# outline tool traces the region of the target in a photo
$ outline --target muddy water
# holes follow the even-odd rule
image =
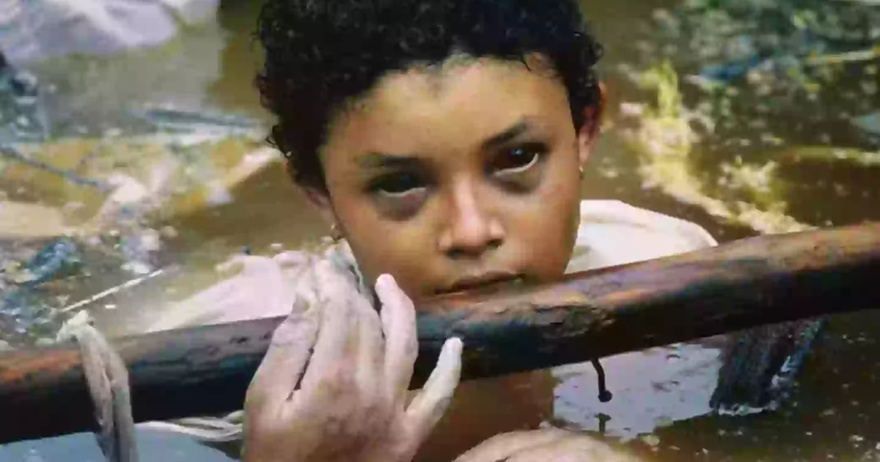
[[[846,115],[863,115],[879,108],[876,61],[835,67],[831,79],[812,78],[796,88],[782,84],[755,91],[762,75],[753,75],[748,84],[734,82],[725,90],[707,90],[686,77],[727,55],[695,52],[717,46],[702,40],[706,32],[674,20],[679,2],[666,0],[633,2],[592,1],[584,5],[595,32],[608,50],[601,67],[609,96],[605,131],[583,185],[584,198],[613,198],[701,223],[721,241],[764,233],[880,220],[880,166],[840,160],[832,146],[863,153],[880,151],[880,146],[847,123]],[[226,1],[215,24],[193,28],[164,47],[111,58],[58,60],[36,66],[33,71],[54,90],[44,97],[54,128],[65,140],[30,147],[34,155],[98,176],[110,170],[95,157],[126,168],[147,184],[157,171],[143,159],[169,158],[174,195],[133,224],[121,220],[86,238],[80,271],[51,287],[47,310],[77,305],[89,309],[103,329],[113,335],[137,331],[169,304],[220,279],[214,266],[241,250],[262,253],[310,245],[327,230],[296,194],[278,163],[269,163],[241,182],[228,180],[225,199],[203,207],[213,196],[191,185],[220,178],[260,146],[254,133],[208,139],[177,158],[156,133],[141,133],[137,144],[127,137],[126,108],[167,103],[193,111],[218,110],[250,117],[264,129],[266,120],[251,84],[259,57],[249,35],[256,16],[256,2]],[[871,460],[880,452],[880,402],[875,392],[879,361],[875,360],[880,323],[879,314],[865,313],[834,318],[810,356],[793,395],[775,410],[741,417],[710,414],[707,400],[717,381],[719,350],[707,342],[617,357],[606,362],[609,385],[616,396],[608,405],[597,402],[593,370],[574,366],[555,373],[533,373],[463,385],[459,399],[424,453],[423,460],[446,460],[461,449],[493,433],[551,423],[607,436],[654,460]],[[6,167],[1,188],[4,198],[61,209],[66,223],[86,224],[103,205],[104,195],[23,166]],[[101,460],[89,434],[70,437],[0,446],[0,461],[62,461]],[[185,438],[141,432],[143,460],[229,460],[221,451],[202,447]],[[0,338],[13,345],[34,343],[48,337],[58,319],[10,321],[0,316]],[[2,245],[4,262],[26,260],[53,235],[44,224],[40,238],[5,240]],[[90,302],[89,297],[143,275],[152,276],[143,283]],[[682,98],[672,109],[657,103],[657,94],[665,91]],[[637,77],[654,68],[660,78],[640,86]],[[678,81],[673,86],[661,67],[668,59]],[[658,133],[675,135],[675,140],[657,147]],[[198,153],[210,155],[208,164],[189,164]],[[690,123],[680,123],[682,112],[695,115]],[[192,177],[192,170],[213,172],[207,177]]]

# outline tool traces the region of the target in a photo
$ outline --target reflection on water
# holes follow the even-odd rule
[[[326,230],[293,189],[275,155],[260,145],[268,121],[251,83],[259,57],[250,35],[259,2],[226,1],[217,23],[191,28],[164,46],[110,58],[63,58],[42,63],[30,69],[40,80],[43,113],[23,111],[29,137],[10,144],[11,131],[0,131],[12,154],[0,156],[0,348],[48,341],[59,321],[80,309],[89,309],[109,334],[137,332],[171,304],[222,278],[214,267],[236,252],[266,253],[308,245]],[[609,94],[606,128],[582,187],[586,198],[614,198],[699,222],[721,241],[752,235],[880,219],[880,144],[875,136],[878,62],[865,51],[878,40],[878,7],[862,2],[731,2],[723,9],[711,2],[662,0],[620,3],[608,1],[584,2],[594,30],[608,49],[602,68]],[[709,401],[716,385],[725,341],[718,339],[618,356],[604,361],[614,400],[598,403],[593,369],[579,365],[463,385],[452,411],[426,449],[423,460],[447,460],[462,449],[496,432],[535,427],[543,422],[622,438],[651,460],[764,460],[869,459],[880,453],[880,410],[875,396],[877,313],[865,313],[832,318],[806,363],[792,396],[773,411],[743,416],[718,416],[710,412]],[[0,460],[99,460],[81,436],[0,447]],[[155,455],[160,460],[226,460],[216,451],[188,446],[185,439],[174,437],[167,447],[178,455]],[[166,445],[165,436],[143,433],[143,458]],[[34,142],[49,133],[51,141]]]
[[[609,403],[600,403],[595,392],[597,380],[595,371],[587,364],[564,367],[556,374],[561,381],[555,391],[556,397],[554,412],[555,419],[578,428],[601,430],[608,436],[625,437],[653,432],[656,427],[707,414],[711,410],[709,406],[711,394],[718,380],[719,350],[701,345],[681,345],[673,347],[654,348],[647,351],[618,355],[602,362],[607,372],[607,380],[615,396]]]

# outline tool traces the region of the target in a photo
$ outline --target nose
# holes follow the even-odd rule
[[[472,183],[462,182],[454,187],[447,202],[446,224],[440,236],[439,243],[440,250],[452,258],[472,258],[479,257],[487,251],[497,248],[502,244],[505,236],[505,231],[501,223],[487,205],[486,201],[477,194],[477,189]]]

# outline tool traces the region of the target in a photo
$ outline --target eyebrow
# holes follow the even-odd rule
[[[393,169],[416,168],[424,165],[424,160],[413,154],[392,154],[376,152],[372,152],[367,154],[357,161],[362,168],[382,168]],[[528,117],[526,117],[503,131],[483,141],[482,146],[483,150],[489,150],[512,140],[531,129],[532,125]]]
[[[529,120],[529,118],[524,118],[502,132],[489,138],[482,143],[482,148],[485,150],[489,150],[500,145],[502,145],[514,139],[523,133],[531,129],[532,125]]]
[[[413,155],[390,154],[384,153],[373,152],[367,154],[357,161],[363,168],[386,168],[391,169],[398,168],[402,169],[416,167],[422,165],[422,161],[417,156]]]

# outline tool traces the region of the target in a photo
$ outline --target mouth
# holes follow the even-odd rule
[[[520,281],[522,280],[522,276],[518,274],[505,272],[491,272],[478,275],[463,277],[451,285],[437,291],[437,294],[445,294],[465,291],[498,283]]]

